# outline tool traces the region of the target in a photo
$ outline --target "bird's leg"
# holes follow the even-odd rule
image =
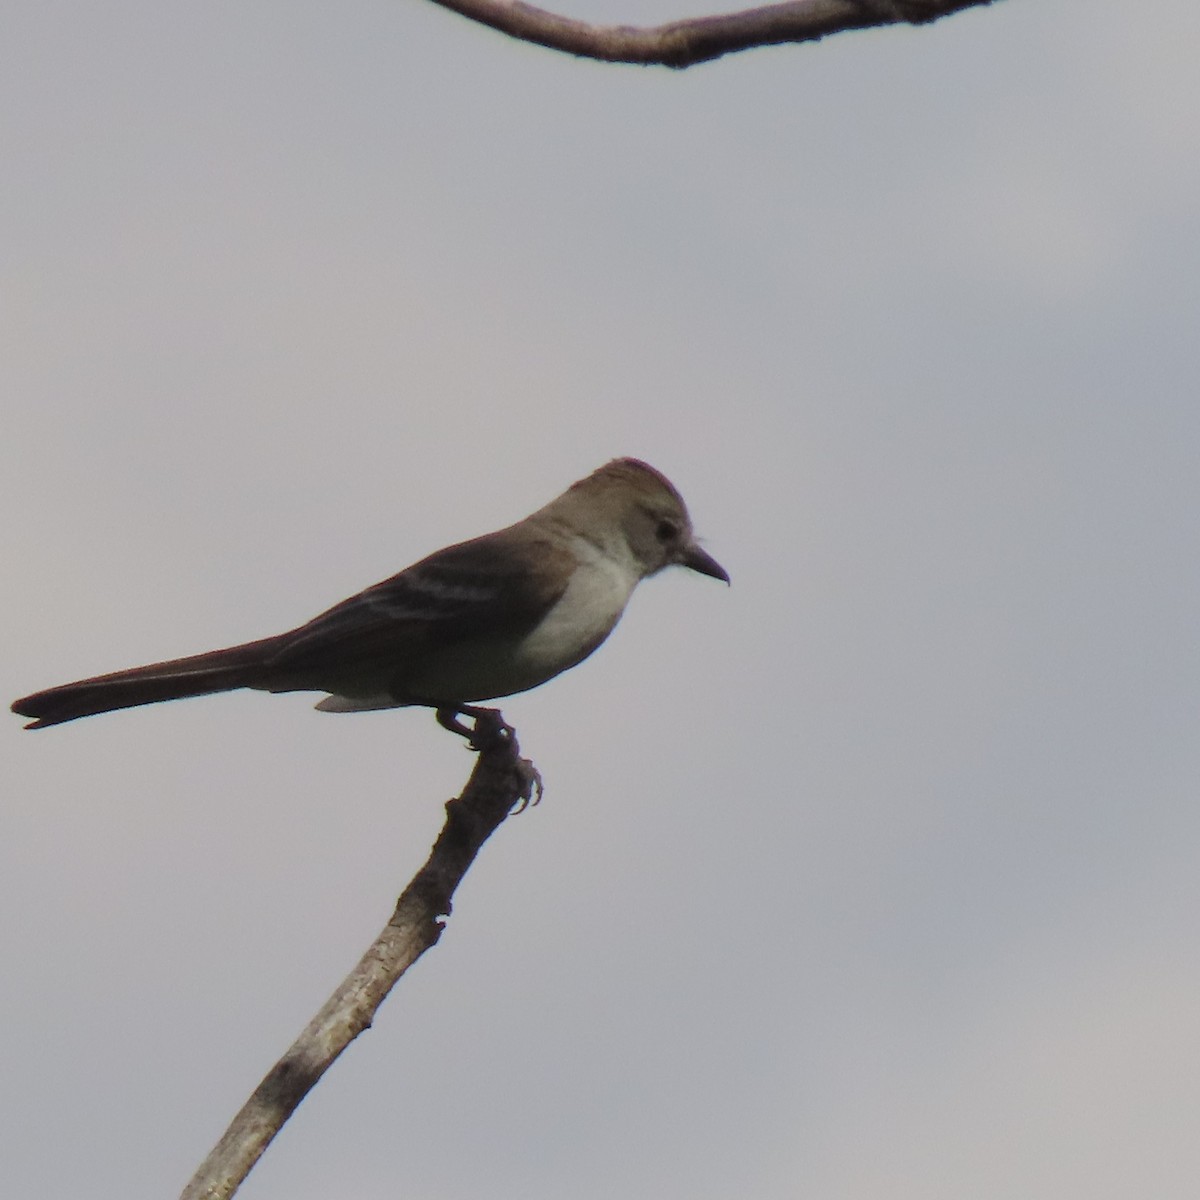
[[[442,727],[464,738],[471,749],[480,751],[495,740],[506,740],[511,737],[513,730],[503,720],[498,710],[466,705],[441,706],[436,709],[436,719]],[[460,716],[470,717],[474,723],[472,727],[459,720]]]
[[[519,803],[514,811],[518,812],[541,801],[544,789],[541,775],[531,761],[520,757],[514,729],[506,723],[498,709],[464,705],[438,706],[435,711],[437,722],[444,728],[464,738],[469,748],[477,752],[483,752],[502,743],[512,746],[513,764],[520,783]],[[460,721],[461,716],[470,717],[474,723],[473,728]]]

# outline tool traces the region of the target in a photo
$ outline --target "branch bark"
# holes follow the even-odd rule
[[[515,734],[496,710],[474,708],[475,729],[460,728],[480,754],[462,795],[446,803],[446,821],[427,861],[401,894],[391,918],[365,954],[282,1058],[264,1078],[182,1193],[182,1200],[226,1200],[231,1197],[288,1118],[351,1041],[371,1025],[373,1015],[405,970],[438,941],[444,925],[441,918],[450,914],[452,895],[481,847],[507,815],[540,798],[540,780],[530,762],[521,758]]]
[[[574,55],[602,61],[683,68],[753,47],[817,40],[835,32],[901,23],[924,24],[970,7],[990,4],[994,0],[796,0],[720,15],[684,19],[653,27],[603,26],[561,16],[517,0],[433,0],[433,2],[512,37]]]

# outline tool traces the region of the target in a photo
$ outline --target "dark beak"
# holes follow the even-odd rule
[[[710,555],[694,543],[685,550],[680,560],[681,565],[698,572],[730,584],[729,574]]]

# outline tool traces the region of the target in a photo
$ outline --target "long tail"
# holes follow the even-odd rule
[[[275,637],[197,655],[129,669],[58,686],[17,700],[11,706],[12,712],[35,719],[24,728],[37,729],[99,713],[157,702],[262,685],[262,666],[278,646],[281,638]]]

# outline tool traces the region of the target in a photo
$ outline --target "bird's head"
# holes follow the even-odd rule
[[[643,461],[633,458],[622,458],[611,461],[571,487],[585,495],[589,504],[602,505],[611,523],[617,527],[645,578],[670,565],[679,565],[729,583],[729,575],[697,542],[685,503],[677,490],[666,477]]]

